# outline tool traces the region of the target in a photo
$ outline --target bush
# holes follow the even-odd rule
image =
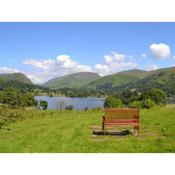
[[[38,102],[34,99],[34,97],[31,93],[27,92],[28,93],[24,93],[21,98],[21,105],[22,107],[31,106],[37,106]]]
[[[18,89],[11,87],[7,87],[3,89],[0,93],[0,103],[5,104],[6,104],[10,107],[16,108],[22,106],[22,107],[31,106],[36,106],[36,102],[34,98],[34,95],[28,92],[24,93],[23,93]]]
[[[74,107],[71,105],[67,106],[66,105],[65,110],[73,110]]]
[[[127,89],[123,91],[121,95],[122,101],[124,104],[128,105],[133,102],[136,101],[140,100],[139,99],[139,93],[135,90],[131,90]]]
[[[144,99],[146,100],[141,101],[142,108],[147,108],[148,109],[155,106],[155,102],[153,100],[149,99]]]
[[[5,106],[1,106],[0,109],[0,129],[4,127],[9,127],[10,123],[14,123],[16,120],[20,120],[24,119],[24,117],[21,113],[20,110],[15,109],[11,109]]]
[[[141,97],[141,100],[151,99],[153,101],[157,104],[161,104],[165,103],[165,93],[160,89],[152,89],[148,91],[147,91],[143,93],[142,92],[140,99]]]
[[[142,108],[142,102],[137,100],[138,101],[134,101],[129,104],[129,107],[136,108]]]
[[[40,107],[44,110],[46,110],[48,106],[48,102],[43,100],[40,100],[39,107]]]
[[[110,96],[106,98],[104,105],[105,108],[112,108],[119,107],[123,107],[123,105],[122,101],[118,98],[114,96]]]

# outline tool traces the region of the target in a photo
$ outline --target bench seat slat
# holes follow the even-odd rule
[[[127,123],[134,122],[138,122],[138,120],[136,119],[114,119],[108,120],[110,119],[105,119],[104,121],[105,123],[110,122],[129,122]]]
[[[138,123],[132,122],[134,123],[105,123],[105,125],[127,125],[138,126]]]

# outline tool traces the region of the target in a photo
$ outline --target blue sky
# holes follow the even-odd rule
[[[23,72],[36,83],[42,83],[52,78],[76,72],[89,71],[96,72],[103,76],[125,70],[136,68],[147,70],[150,70],[165,67],[169,67],[175,65],[175,60],[173,57],[175,54],[175,23],[0,23],[0,73]]]

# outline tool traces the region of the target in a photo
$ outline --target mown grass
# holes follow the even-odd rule
[[[157,107],[147,110],[141,110],[141,125],[140,136],[126,135],[128,136],[94,136],[92,133],[94,129],[101,129],[101,118],[103,111],[96,110],[80,111],[59,111],[55,110],[41,111],[37,110],[23,111],[23,113],[25,120],[21,121],[18,121],[10,126],[10,130],[4,129],[0,129],[0,152],[3,153],[7,152],[21,153],[25,152],[30,153],[82,153],[80,152],[89,153],[120,153],[118,152],[127,153],[148,153],[175,152],[175,105],[164,107]]]

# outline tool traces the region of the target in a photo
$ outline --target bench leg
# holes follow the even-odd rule
[[[104,134],[105,129],[104,122],[102,122],[102,131]]]
[[[139,135],[139,126],[134,126],[134,136],[135,134],[135,130],[137,130],[138,137]]]

